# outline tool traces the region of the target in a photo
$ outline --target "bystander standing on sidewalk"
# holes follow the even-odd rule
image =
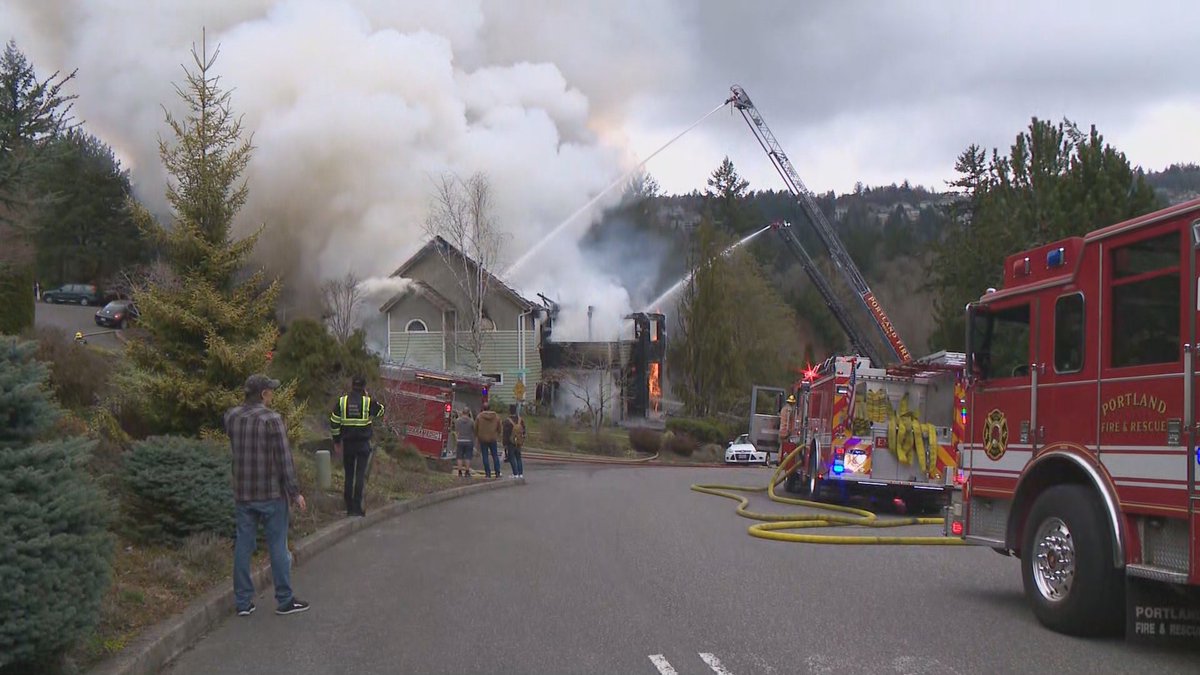
[[[294,597],[290,583],[291,557],[287,542],[290,502],[302,511],[306,509],[306,501],[300,492],[283,418],[269,407],[280,381],[256,373],[248,378],[244,387],[244,403],[227,411],[224,416],[225,430],[230,439],[233,458],[232,466],[235,502],[236,534],[233,573],[237,615],[246,617],[255,611],[253,582],[250,569],[252,555],[256,547],[257,530],[260,523],[264,526],[271,567],[278,615],[306,612],[310,605]]]
[[[514,478],[523,477],[523,463],[521,453],[526,433],[524,420],[519,416],[517,405],[511,404],[509,411],[509,416],[503,422],[503,440],[506,457],[510,464]]]
[[[464,407],[455,421],[454,428],[456,440],[456,464],[459,477],[470,477],[471,473],[470,466],[473,458],[475,430],[475,423],[471,415],[470,409]]]
[[[496,478],[501,477],[501,466],[497,447],[501,432],[501,417],[494,411],[486,408],[476,416],[475,425],[475,436],[479,445],[485,474],[488,478],[492,477],[492,466],[494,466]]]

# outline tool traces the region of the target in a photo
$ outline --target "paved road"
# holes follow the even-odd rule
[[[123,347],[114,330],[95,325],[94,314],[101,308],[94,306],[85,306],[61,304],[54,304],[38,302],[36,306],[35,322],[36,326],[50,326],[62,329],[71,337],[77,332],[83,332],[87,337],[88,344],[108,349],[114,349]]]
[[[314,609],[302,615],[275,617],[270,596],[260,598],[260,611],[248,618],[231,618],[168,670],[176,675],[255,672],[288,674],[443,673],[733,673],[872,673],[923,674],[1036,672],[1073,673],[1197,673],[1196,654],[1151,651],[1116,640],[1080,640],[1052,633],[1038,625],[1023,602],[1017,562],[986,549],[926,547],[817,547],[752,539],[731,501],[687,490],[691,482],[762,483],[768,474],[763,469],[693,469],[554,466],[530,462],[526,486],[468,497],[409,514],[362,532],[295,571],[293,584]]]

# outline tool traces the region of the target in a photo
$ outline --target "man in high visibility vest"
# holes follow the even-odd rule
[[[384,414],[383,406],[369,396],[365,389],[366,381],[363,376],[355,376],[352,380],[351,392],[338,398],[330,417],[331,432],[336,453],[342,454],[345,478],[344,496],[347,516],[365,516],[363,505],[364,486],[367,468],[372,450],[369,442],[372,435],[373,422]]]

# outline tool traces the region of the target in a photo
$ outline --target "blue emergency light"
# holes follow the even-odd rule
[[[1065,249],[1061,247],[1056,249],[1049,251],[1046,258],[1048,268],[1053,268],[1061,266],[1065,263]]]

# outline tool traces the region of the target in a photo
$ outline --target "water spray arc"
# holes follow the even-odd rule
[[[668,141],[624,174],[619,177],[602,190],[586,203],[571,214],[539,241],[531,247],[502,273],[502,278],[510,279],[512,274],[517,271],[530,261],[545,245],[558,236],[566,229],[581,215],[588,211],[606,195],[617,187],[623,185],[652,159],[680,138],[702,123],[709,117],[726,106],[728,101],[717,106]]]
[[[643,311],[649,311],[653,308],[657,308],[660,304],[672,296],[685,286],[693,277],[699,269],[712,263],[717,258],[713,258],[702,265],[691,271],[670,287],[659,296],[649,303]],[[726,257],[739,247],[747,243],[773,226],[769,225],[759,230],[754,232],[728,247],[716,257]]]

